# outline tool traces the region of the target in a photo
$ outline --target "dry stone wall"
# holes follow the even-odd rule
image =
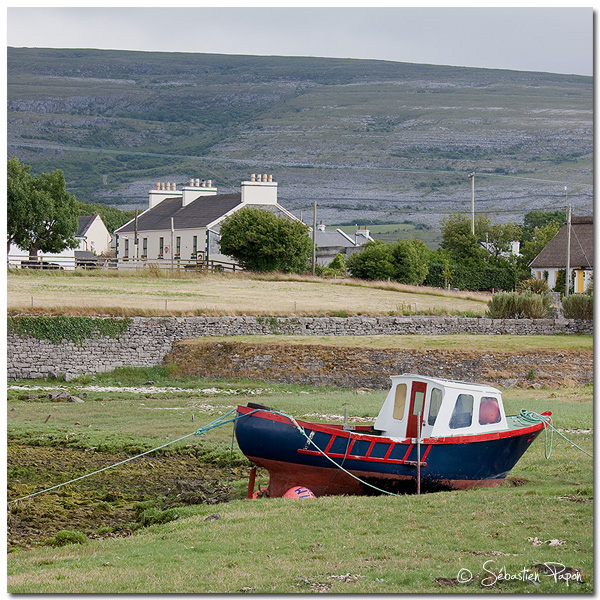
[[[103,337],[87,339],[81,344],[65,341],[59,343],[11,333],[7,337],[7,379],[12,380],[20,378],[63,377],[68,380],[80,375],[111,370],[121,366],[150,366],[161,364],[164,358],[172,349],[175,342],[199,337],[278,334],[305,335],[397,335],[408,334],[431,335],[435,334],[534,335],[593,333],[593,322],[562,319],[516,320],[497,320],[482,318],[436,317],[424,316],[400,317],[272,317],[231,316],[226,317],[134,317],[124,334],[116,338]]]

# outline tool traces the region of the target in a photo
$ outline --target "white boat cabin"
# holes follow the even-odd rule
[[[421,439],[425,438],[472,435],[507,430],[508,427],[500,390],[487,385],[449,380],[439,378],[405,374],[391,376],[392,386],[374,424],[374,429],[380,431],[382,435],[395,438],[417,438],[419,434],[419,414],[421,417]]]

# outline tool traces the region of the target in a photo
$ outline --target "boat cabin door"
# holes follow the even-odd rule
[[[426,395],[427,384],[423,382],[413,381],[412,386],[408,418],[406,434],[406,437],[411,438],[417,438],[419,433],[418,416],[420,412],[421,415],[421,420],[423,420],[425,393]]]

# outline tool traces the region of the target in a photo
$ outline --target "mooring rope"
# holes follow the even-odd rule
[[[289,419],[299,432],[303,434],[304,436],[317,450],[321,454],[331,462],[339,469],[361,483],[370,487],[375,490],[388,495],[399,495],[377,487],[361,479],[345,469],[342,465],[337,463],[329,456],[307,435],[305,430],[297,422],[294,417],[291,416],[279,411],[270,410],[269,412],[283,416]]]
[[[157,447],[84,475],[16,499],[10,500],[9,503],[14,503],[54,490],[108,470],[139,458],[195,435],[202,436],[211,430],[250,415],[260,410],[285,417],[290,420],[292,424],[316,449],[322,455],[340,470],[361,483],[379,492],[390,495],[398,495],[366,482],[353,474],[336,462],[321,449],[298,423],[295,418],[280,411],[265,408],[257,409],[242,415],[237,415],[231,419],[227,418],[238,410],[235,408],[193,432],[161,445]],[[545,450],[546,460],[550,457],[552,449],[552,435],[554,431],[566,440],[573,446],[593,458],[589,453],[567,438],[554,427],[550,416],[543,416],[534,412],[522,409],[518,417],[525,423],[544,423],[545,438]],[[548,451],[547,429],[551,430],[549,449]],[[230,471],[231,469],[231,455],[230,457]],[[230,453],[233,454],[233,445]]]
[[[549,459],[552,451],[553,439],[553,433],[555,432],[562,437],[573,446],[585,454],[593,458],[592,454],[591,454],[570,440],[554,427],[551,416],[544,416],[532,411],[527,411],[525,408],[520,411],[519,417],[522,422],[536,424],[540,422],[544,424],[545,440],[545,458]],[[548,445],[548,429],[550,429],[550,440]]]
[[[109,469],[116,467],[144,456],[195,435],[202,436],[212,429],[234,421],[239,417],[227,420],[223,420],[238,410],[233,408],[232,410],[216,419],[210,423],[193,432],[154,448],[90,473],[81,476],[25,496],[8,501],[12,503],[27,499],[49,491],[54,490],[100,473]]]

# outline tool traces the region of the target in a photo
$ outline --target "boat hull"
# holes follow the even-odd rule
[[[422,492],[479,487],[493,487],[500,484],[544,427],[542,423],[502,432],[460,437],[424,439],[418,450],[415,440],[399,440],[357,431],[346,431],[339,426],[298,421],[276,412],[239,406],[235,429],[238,444],[242,452],[254,463],[268,470],[270,478],[268,492],[269,497],[281,497],[289,488],[299,485],[307,487],[317,496],[346,494],[407,493],[417,492],[417,457],[420,450],[420,488]]]

